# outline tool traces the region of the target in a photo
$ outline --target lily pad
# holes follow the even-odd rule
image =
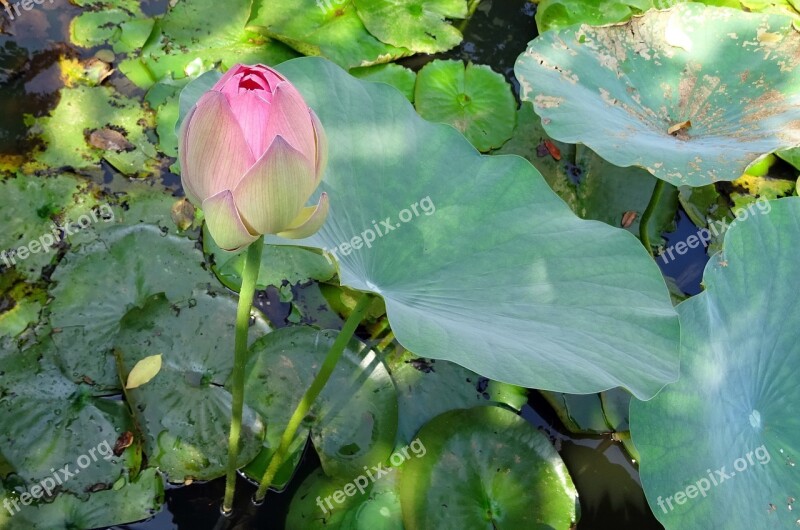
[[[795,264],[800,257],[797,245],[786,243],[800,240],[800,198],[793,197],[771,201],[771,211],[736,224],[725,235],[723,252],[711,258],[703,275],[705,291],[678,305],[682,331],[682,378],[648,402],[631,402],[631,428],[635,443],[641,454],[640,476],[652,511],[668,529],[716,527],[729,529],[792,528],[798,516],[791,506],[800,493],[800,469],[796,465],[800,457],[800,421],[795,413],[800,403],[800,391],[794,377],[798,370],[798,334],[790,323],[800,319],[800,308],[790,287],[796,279]],[[755,277],[768,279],[754,290]]]
[[[527,396],[515,400],[510,398],[520,396],[507,391],[508,385],[488,380],[454,363],[446,361],[420,358],[399,347],[397,351],[387,356],[386,360],[397,389],[399,409],[398,444],[403,444],[411,442],[420,428],[433,418],[447,411],[483,405],[504,403],[518,410],[527,400]]]
[[[369,32],[382,41],[396,46],[408,48],[414,51],[431,54],[446,51],[458,45],[463,39],[461,32],[449,23],[448,19],[465,19],[468,13],[467,0],[414,0],[410,2],[406,0],[353,0],[359,16]]]
[[[0,406],[4,412],[0,417],[0,468],[14,474],[2,478],[7,485],[15,483],[28,489],[51,476],[52,491],[59,485],[59,491],[72,493],[84,499],[90,489],[100,486],[110,488],[116,480],[128,474],[135,475],[141,464],[141,450],[138,441],[120,457],[111,453],[118,438],[125,432],[135,431],[127,406],[118,400],[92,396],[91,387],[86,383],[77,384],[66,377],[52,364],[52,344],[47,342],[22,353],[0,359],[0,371],[3,375],[0,381]]]
[[[66,234],[58,229],[69,223],[77,223],[82,215],[89,214],[98,202],[87,183],[69,175],[65,174],[50,178],[42,177],[32,178],[21,175],[0,182],[0,222],[4,228],[0,235],[0,265],[7,268],[14,267],[18,273],[31,282],[39,280],[42,274],[42,269],[52,264],[56,259],[58,245]]]
[[[626,1],[592,0],[542,0],[538,5],[535,19],[540,34],[550,30],[559,29],[578,23],[583,23],[591,25],[599,25],[620,22],[653,7],[653,0],[630,0]]]
[[[417,75],[415,72],[396,63],[387,63],[371,66],[354,68],[349,71],[355,77],[370,81],[386,83],[393,86],[398,89],[413,103],[415,86]]]
[[[231,0],[225,3],[224,14],[220,12],[220,4],[212,0],[195,0],[191,2],[172,2],[168,11],[156,25],[141,53],[120,63],[120,70],[141,88],[149,88],[156,82],[169,75],[176,79],[199,74],[219,64],[230,67],[237,63],[256,64],[276,64],[297,55],[283,45],[255,32],[245,29],[251,14],[252,0]]]
[[[367,475],[363,474],[353,478],[358,484],[345,482],[345,479],[330,479],[319,469],[307,477],[293,496],[287,519],[286,528],[309,530],[325,529],[352,530],[364,529],[375,530],[403,530],[402,517],[398,492],[396,490],[396,481],[397,473],[391,469],[388,476],[382,476],[374,481],[370,481]]]
[[[425,449],[425,455],[407,460],[400,469],[400,494],[404,525],[407,530],[442,528],[548,528],[567,530],[577,521],[577,494],[564,464],[546,436],[514,413],[499,407],[478,407],[447,412],[433,419],[418,433],[418,439]]]
[[[88,376],[97,386],[97,390],[119,388],[120,384],[111,349],[122,318],[132,307],[142,307],[152,295],[164,292],[172,303],[190,300],[195,286],[213,282],[213,277],[202,268],[203,256],[188,239],[165,234],[156,226],[143,224],[138,226],[118,227],[94,242],[66,255],[60,263],[52,277],[56,284],[50,291],[54,299],[48,307],[50,325],[57,330],[53,338],[59,350],[59,361],[66,373],[78,380]]]
[[[123,525],[152,517],[161,508],[164,498],[164,489],[162,479],[155,469],[151,468],[143,472],[135,481],[122,483],[120,487],[91,494],[87,500],[83,501],[70,494],[58,495],[53,501],[29,506],[19,504],[21,510],[12,516],[4,509],[0,514],[0,527],[10,530],[44,530],[86,528],[106,528],[116,525]],[[12,492],[0,485],[0,498],[13,498]]]
[[[60,102],[50,116],[35,119],[31,132],[40,136],[46,145],[45,149],[35,155],[36,161],[52,168],[70,167],[77,170],[96,166],[103,157],[122,173],[131,176],[141,175],[156,167],[158,153],[146,134],[147,129],[154,126],[153,115],[142,108],[141,104],[123,96],[110,88],[102,86],[94,87],[79,86],[62,89]],[[119,133],[126,140],[128,147],[110,147],[104,150],[89,143],[91,133],[106,129]]]
[[[312,279],[320,281],[330,280],[337,272],[332,262],[318,252],[298,247],[266,245],[262,254],[257,283],[257,288],[264,289],[271,285],[280,287],[285,281],[290,284],[305,283]],[[204,251],[212,264],[212,269],[222,283],[227,287],[238,292],[241,287],[242,278],[246,257],[246,249],[238,252],[230,252],[220,249],[208,233],[207,227],[204,227],[203,238]]]
[[[223,386],[232,372],[235,319],[237,303],[235,298],[221,293],[196,291],[187,302],[172,305],[162,294],[153,296],[140,308],[133,308],[122,320],[115,344],[119,372],[129,379],[131,371],[142,359],[155,355],[161,355],[163,365],[157,375],[144,386],[126,391],[126,396],[144,436],[144,447],[150,464],[158,466],[171,482],[184,483],[187,479],[210,480],[224,475],[226,469],[232,397]],[[244,466],[256,457],[261,448],[265,427],[258,415],[251,408],[245,407],[240,444],[239,466]],[[258,316],[249,330],[254,339],[269,332],[269,325]]]
[[[314,237],[290,243],[326,249],[337,258],[342,285],[383,296],[392,328],[401,345],[423,357],[450,360],[491,379],[522,386],[586,394],[622,385],[641,397],[650,397],[677,376],[678,323],[659,270],[635,238],[621,230],[578,219],[549,188],[538,172],[525,160],[515,156],[482,156],[454,128],[422,120],[402,94],[389,86],[359,81],[326,60],[304,57],[278,67],[299,89],[318,114],[334,146],[320,191],[328,192],[332,207],[327,223]]]
[[[502,76],[485,65],[465,64],[461,61],[445,60],[436,60],[423,67],[418,74],[414,99],[417,110],[422,117],[431,121],[451,124],[461,132],[481,151],[485,152],[499,147],[510,138],[514,130],[516,119],[516,103],[511,88]]]
[[[385,461],[391,453],[397,430],[397,399],[394,385],[385,366],[374,354],[354,339],[348,347],[293,443],[290,457],[274,484],[279,487],[289,479],[310,430],[312,439],[327,475],[349,479],[362,472],[363,466]],[[291,327],[274,331],[253,344],[246,382],[246,403],[264,417],[269,426],[262,455],[243,471],[257,480],[261,478],[269,458],[277,447],[286,424],[320,367],[336,337],[336,332],[315,330],[307,327]]]
[[[624,24],[604,27],[576,26],[540,35],[517,60],[515,70],[521,85],[521,98],[532,101],[536,112],[542,117],[544,128],[552,137],[565,142],[585,144],[609,162],[621,167],[640,166],[667,183],[696,186],[739,177],[752,162],[775,150],[800,144],[800,34],[792,29],[790,18],[686,3],[664,11],[651,11]]]
[[[259,0],[250,24],[252,29],[259,29],[269,36],[285,43],[301,53],[308,55],[323,56],[345,68],[382,64],[412,54],[411,50],[393,46],[379,40],[365,28],[358,14],[352,0]]]

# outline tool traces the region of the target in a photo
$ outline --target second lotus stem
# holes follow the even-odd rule
[[[278,448],[269,463],[256,494],[255,500],[258,504],[263,500],[278,471],[285,460],[292,442],[302,422],[306,417],[320,393],[330,378],[336,365],[354,334],[358,326],[365,316],[372,300],[366,295],[362,293],[354,309],[347,319],[325,359],[311,385],[306,391],[290,419],[281,438]]]

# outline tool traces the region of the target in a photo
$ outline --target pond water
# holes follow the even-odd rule
[[[97,51],[71,47],[67,34],[69,22],[79,11],[74,6],[60,0],[52,4],[46,3],[12,21],[0,14],[0,116],[0,158],[21,159],[30,148],[24,115],[43,116],[55,107],[61,85],[58,66],[59,56],[89,58]],[[581,494],[581,530],[616,528],[656,529],[661,527],[650,513],[640,486],[636,468],[619,443],[606,436],[577,436],[569,434],[547,402],[537,392],[533,392],[522,416],[549,436],[561,453]],[[224,480],[182,487],[168,487],[165,510],[149,521],[120,527],[135,530],[230,528],[282,528],[289,501],[302,479],[320,465],[313,451],[308,450],[296,478],[288,490],[281,494],[271,492],[264,507],[255,507],[246,500],[256,489],[242,479],[237,497],[240,501],[235,517],[229,520],[219,516],[219,504],[224,488]],[[466,39],[457,49],[437,56],[417,56],[400,62],[416,70],[435,57],[463,59],[492,66],[518,88],[513,75],[513,66],[517,56],[536,32],[533,5],[523,0],[483,0],[469,23],[462,26]],[[682,291],[691,294],[697,293],[706,257],[701,248],[670,263],[665,272],[676,280]],[[284,321],[292,307],[281,302],[277,290],[271,290],[259,296],[259,304],[275,322]],[[108,81],[126,95],[142,97],[142,93],[119,74],[114,74]],[[679,212],[678,231],[669,236],[677,241],[696,230],[684,213]],[[143,10],[150,15],[166,10],[167,0],[142,1]],[[179,178],[166,172],[161,180],[170,188],[178,189]],[[102,178],[106,183],[116,178],[110,167],[103,167]]]

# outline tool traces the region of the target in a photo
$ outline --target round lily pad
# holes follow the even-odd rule
[[[158,466],[172,482],[181,483],[188,479],[209,480],[224,475],[226,471],[232,397],[224,387],[233,367],[233,347],[237,299],[226,294],[197,290],[188,301],[177,304],[170,303],[163,294],[153,296],[140,308],[135,308],[128,312],[120,323],[120,331],[115,340],[114,352],[120,377],[127,380],[131,370],[141,359],[155,355],[161,355],[162,367],[152,379],[138,388],[126,390],[126,396],[144,437],[144,446],[150,465]],[[243,466],[255,458],[261,448],[265,425],[251,408],[245,407],[241,433],[239,465]],[[257,317],[250,331],[253,338],[268,333],[269,327],[262,317]]]
[[[624,24],[600,27],[576,26],[545,33],[535,39],[517,61],[515,71],[521,85],[521,98],[532,101],[549,135],[563,142],[586,144],[606,160],[620,167],[640,166],[661,179],[676,185],[696,186],[739,177],[750,164],[771,151],[800,144],[800,33],[793,30],[791,19],[780,15],[757,14],[684,2],[666,11],[650,11]]]
[[[794,499],[800,499],[800,420],[796,413],[800,404],[800,389],[795,378],[800,366],[800,343],[796,326],[800,312],[792,286],[796,282],[800,235],[800,197],[771,200],[769,213],[757,213],[733,226],[725,235],[723,251],[710,259],[703,276],[705,291],[678,305],[682,331],[681,378],[649,402],[631,402],[631,431],[641,457],[640,475],[652,511],[667,529],[704,528],[747,529],[794,528],[798,515]]]
[[[54,298],[48,307],[50,324],[55,330],[53,339],[59,351],[59,362],[67,375],[77,381],[89,378],[99,393],[105,389],[118,389],[120,383],[111,350],[122,317],[133,307],[141,307],[151,296],[163,292],[173,303],[189,300],[196,285],[215,281],[212,275],[202,268],[203,256],[188,239],[166,234],[159,227],[146,224],[133,226],[117,226],[104,233],[103,237],[68,254],[62,260],[51,278],[57,283],[49,292]]]
[[[5,508],[0,513],[0,527],[11,530],[35,530],[107,528],[146,519],[152,516],[160,510],[164,499],[164,488],[162,478],[153,467],[146,470],[134,481],[119,481],[113,489],[97,491],[83,501],[71,494],[60,494],[52,501],[26,505],[20,502],[17,497],[18,491],[0,485],[0,498],[18,500],[19,512],[12,506],[12,515]]]
[[[398,89],[413,103],[414,99],[414,93],[417,74],[413,71],[396,63],[388,63],[371,66],[350,69],[350,73],[356,77],[370,81],[386,83],[393,86]]]
[[[286,528],[291,529],[316,530],[321,529],[336,530],[403,530],[402,518],[399,495],[396,488],[397,476],[396,468],[388,469],[384,467],[388,473],[377,477],[372,473],[373,481],[362,469],[362,474],[353,477],[351,483],[344,479],[330,479],[320,469],[306,478],[293,497],[287,518]]]
[[[289,479],[310,431],[314,443],[326,474],[348,479],[360,473],[364,466],[385,461],[391,453],[397,432],[397,398],[394,384],[383,362],[356,340],[352,340],[346,350],[292,445],[292,455],[274,484],[279,487]],[[253,344],[246,382],[246,403],[264,417],[269,426],[262,455],[244,470],[251,477],[260,480],[269,459],[277,448],[284,429],[301,398],[313,380],[338,333],[299,326],[276,330]]]
[[[300,242],[269,238],[271,242],[323,248],[338,262],[342,285],[382,295],[393,332],[403,346],[421,357],[450,360],[488,378],[520,386],[587,394],[622,385],[641,397],[650,397],[678,376],[678,322],[659,269],[633,235],[597,222],[580,220],[549,188],[543,178],[526,160],[515,156],[482,156],[452,127],[423,120],[400,92],[386,85],[359,81],[331,63],[319,58],[299,58],[279,66],[319,115],[333,146],[321,189],[331,198],[331,213],[320,232]]]
[[[572,527],[576,521],[577,494],[564,464],[546,436],[513,412],[503,408],[490,406],[450,411],[435,418],[423,427],[418,436],[418,442],[426,449],[416,457],[406,460],[400,468],[400,496],[405,528],[409,530],[445,528],[494,528],[498,529],[547,528],[566,530]]]
[[[435,53],[446,51],[458,45],[463,38],[460,32],[447,21],[447,19],[464,19],[468,12],[467,0],[353,0],[359,16],[368,30],[380,40],[393,45],[408,48],[416,52]]]
[[[461,132],[481,151],[488,151],[499,147],[512,136],[516,122],[516,103],[510,86],[503,77],[485,65],[465,64],[461,61],[447,60],[436,60],[425,66],[418,74],[415,92],[415,105],[421,116],[431,121],[446,123],[452,125]]]
[[[368,32],[356,11],[353,0],[267,0],[250,21],[252,27],[262,28],[268,34],[306,55],[321,55],[346,68],[358,67],[384,63],[412,54],[410,50],[400,47],[393,46],[376,38],[374,33]]]
[[[109,489],[121,476],[137,473],[141,463],[141,444],[138,439],[120,457],[111,453],[118,439],[126,432],[135,431],[127,406],[119,400],[92,396],[91,387],[86,384],[77,384],[64,376],[50,360],[54,357],[54,348],[50,340],[23,352],[0,359],[0,433],[0,476],[7,485],[19,485],[27,489],[50,477],[51,491],[70,492],[84,499],[92,488]]]

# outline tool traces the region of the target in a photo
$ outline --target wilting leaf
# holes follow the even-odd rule
[[[127,380],[126,389],[132,389],[137,388],[147,383],[157,375],[161,369],[162,363],[162,354],[145,357],[138,361],[131,370]]]
[[[738,178],[752,162],[774,150],[800,144],[800,33],[793,31],[790,18],[777,15],[762,15],[689,3],[664,11],[651,11],[624,24],[604,27],[576,26],[540,35],[518,59],[515,70],[521,85],[521,98],[532,101],[548,134],[560,141],[585,144],[617,167],[640,166],[666,182],[695,186]],[[691,127],[675,131],[675,126],[691,121]],[[764,40],[765,33],[775,37]]]

